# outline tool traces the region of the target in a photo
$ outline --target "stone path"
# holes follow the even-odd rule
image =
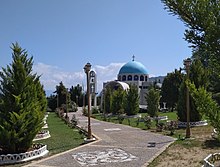
[[[107,167],[140,167],[147,166],[149,161],[151,161],[159,154],[168,146],[175,140],[170,137],[157,134],[142,130],[137,128],[133,128],[128,126],[95,120],[96,119],[91,119],[92,132],[98,139],[97,141],[81,146],[72,150],[40,160],[27,165],[26,167],[85,167],[91,166],[96,167],[96,166]],[[87,129],[87,117],[82,116],[81,110],[76,113],[74,113],[79,120],[79,126]],[[150,147],[149,142],[154,142],[156,143],[155,147]]]

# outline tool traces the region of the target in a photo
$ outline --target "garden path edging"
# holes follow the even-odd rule
[[[49,152],[47,149],[47,145],[39,144],[37,144],[33,145],[34,148],[38,148],[32,151],[27,152],[18,154],[12,154],[0,155],[0,165],[9,164],[14,164],[18,163],[25,162],[36,159],[46,156]]]

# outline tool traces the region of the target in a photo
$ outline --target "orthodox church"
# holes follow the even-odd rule
[[[104,92],[106,87],[109,86],[113,89],[118,89],[116,88],[120,87],[125,90],[128,89],[129,89],[129,85],[133,85],[137,86],[140,98],[139,100],[140,106],[141,108],[147,105],[145,97],[148,90],[148,88],[152,83],[149,79],[149,75],[146,68],[143,64],[139,62],[134,60],[135,57],[133,55],[133,59],[121,67],[117,76],[117,80],[113,81],[110,81],[106,83],[103,83],[103,90],[102,97],[103,99]]]

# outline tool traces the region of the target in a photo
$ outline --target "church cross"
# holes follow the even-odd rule
[[[133,54],[132,59],[133,62],[135,58],[135,57]]]

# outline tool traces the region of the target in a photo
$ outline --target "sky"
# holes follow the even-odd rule
[[[29,56],[33,56],[34,60],[34,64],[33,68],[36,73],[41,76],[41,81],[46,91],[55,91],[55,87],[62,81],[66,87],[74,86],[77,84],[86,84],[86,77],[82,67],[89,61],[97,74],[98,84],[98,90],[101,90],[103,82],[116,79],[118,72],[123,64],[132,60],[132,56],[135,55],[135,60],[141,62],[147,69],[150,76],[156,76],[165,75],[175,69],[183,66],[183,59],[190,57],[192,53],[188,43],[184,39],[184,35],[185,25],[175,16],[170,15],[164,8],[164,4],[159,0],[31,0],[0,0],[0,67],[5,67],[12,62],[12,51],[10,48],[13,43],[18,42],[20,46],[28,51]]]

